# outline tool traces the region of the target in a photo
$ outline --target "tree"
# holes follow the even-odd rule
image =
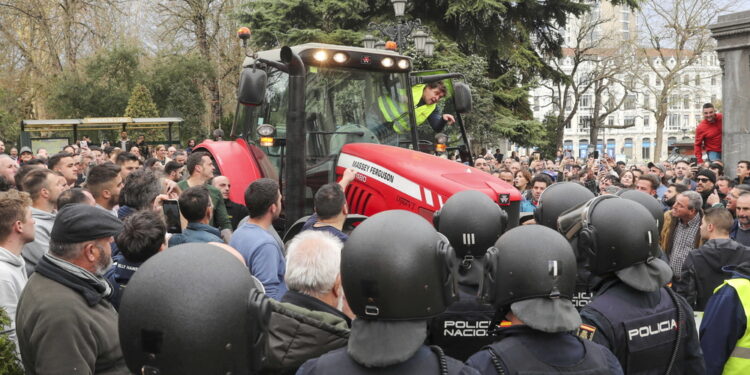
[[[15,343],[9,338],[7,334],[0,333],[0,374],[13,375],[22,375],[24,372],[22,367],[19,361]],[[10,319],[5,309],[0,308],[0,329],[10,324]]]
[[[63,118],[110,117],[124,113],[131,91],[141,76],[140,67],[141,50],[136,47],[120,45],[111,49],[103,51],[86,60],[81,72],[65,72],[51,82],[48,87],[48,98],[46,105],[53,115]]]
[[[711,50],[711,38],[708,26],[725,7],[720,2],[709,0],[677,0],[666,2],[654,0],[646,0],[640,12],[641,22],[644,26],[642,43],[643,47],[638,50],[638,58],[641,59],[643,68],[637,75],[644,93],[655,98],[655,102],[644,107],[655,115],[656,131],[654,154],[654,161],[659,161],[662,153],[663,134],[670,106],[685,90],[690,90],[689,84],[685,85],[681,74],[699,61],[703,54]]]
[[[180,137],[183,141],[191,138],[204,139],[209,133],[202,123],[202,119],[206,113],[205,102],[203,96],[201,84],[209,73],[208,63],[200,56],[196,54],[179,55],[171,54],[159,55],[145,74],[147,78],[144,82],[153,94],[153,99],[159,112],[163,116],[183,118],[184,122],[181,124]]]
[[[231,16],[235,9],[237,0],[176,0],[168,2],[157,2],[154,6],[156,10],[162,17],[162,42],[166,41],[183,53],[197,53],[201,55],[207,64],[207,72],[203,76],[203,84],[206,90],[210,107],[208,128],[218,127],[224,114],[224,105],[228,102],[223,93],[234,91],[229,88],[236,85],[236,75],[243,56],[238,41],[234,36],[234,32],[237,28],[237,19]]]
[[[124,114],[125,117],[159,117],[158,111],[156,105],[153,101],[150,92],[148,88],[142,84],[138,83],[134,87]]]

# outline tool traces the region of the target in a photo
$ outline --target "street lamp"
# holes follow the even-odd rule
[[[407,0],[391,0],[397,20],[395,23],[380,23],[371,22],[368,26],[368,30],[373,31],[377,30],[381,35],[386,37],[390,41],[395,41],[397,51],[405,47],[410,39],[414,41],[414,49],[428,57],[432,56],[434,52],[435,41],[429,37],[425,27],[421,23],[421,19],[407,20],[404,17]],[[365,48],[379,48],[380,42],[374,43],[375,37],[368,33],[363,40],[363,44]],[[389,47],[384,42],[383,47]]]
[[[403,17],[405,12],[405,8],[407,0],[391,0],[394,10],[396,17]]]
[[[375,42],[376,44],[377,40],[372,34],[368,34],[364,37],[363,42],[363,44],[365,48],[371,49],[375,47]]]

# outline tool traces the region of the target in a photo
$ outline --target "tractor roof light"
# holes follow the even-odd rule
[[[272,137],[261,137],[259,142],[260,146],[265,147],[273,147],[274,145],[274,138]]]
[[[313,56],[314,59],[319,62],[323,62],[327,60],[328,59],[328,55],[327,51],[323,50],[318,50],[320,51],[315,52]]]
[[[342,52],[338,52],[333,55],[333,60],[338,63],[344,63],[349,59],[348,55]]]
[[[405,59],[400,59],[397,64],[397,66],[401,69],[405,70],[409,68],[410,65],[409,60]]]
[[[381,62],[381,65],[386,68],[390,68],[394,66],[395,63],[393,59],[389,57],[385,57],[387,58],[383,58]]]
[[[251,30],[247,27],[240,27],[237,32],[237,36],[243,41],[249,39],[251,35]]]

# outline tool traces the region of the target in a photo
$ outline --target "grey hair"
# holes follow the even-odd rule
[[[700,194],[696,192],[691,190],[687,190],[679,194],[688,198],[688,208],[693,210],[700,211],[703,205],[703,200]]]
[[[65,260],[70,260],[75,259],[79,257],[84,246],[86,242],[76,243],[64,243],[58,242],[54,240],[50,240],[49,245],[49,252],[53,255]]]
[[[291,240],[287,248],[287,256],[285,282],[290,290],[313,296],[329,293],[333,288],[336,279],[340,273],[341,251],[344,245],[338,238],[329,233],[312,230],[308,230],[300,233]]]
[[[135,171],[128,175],[124,182],[124,185],[120,193],[119,201],[120,205],[128,206],[137,210],[143,209],[149,207],[162,190],[162,178],[149,169],[143,168]]]

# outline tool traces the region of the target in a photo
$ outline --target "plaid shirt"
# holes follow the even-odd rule
[[[675,229],[673,244],[670,254],[670,265],[673,270],[675,278],[679,278],[681,274],[682,266],[689,252],[694,249],[695,240],[700,229],[701,219],[701,215],[696,214],[694,218],[690,220],[687,224],[683,224],[681,220],[674,218],[679,221]]]

